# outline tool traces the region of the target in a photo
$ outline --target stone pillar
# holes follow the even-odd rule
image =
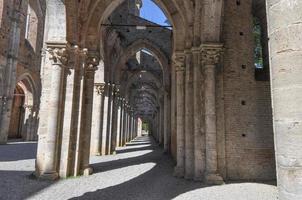
[[[88,55],[85,67],[84,82],[84,88],[82,104],[81,121],[78,150],[78,165],[77,169],[78,169],[77,175],[81,174],[86,176],[92,174],[92,169],[89,165],[90,151],[91,129],[92,121],[93,96],[94,86],[94,80],[95,72],[99,63],[99,59],[94,55]]]
[[[50,74],[45,74],[43,78],[45,78],[43,83],[45,84],[42,91],[41,106],[44,113],[40,116],[39,137],[36,165],[36,175],[40,177],[40,178],[53,180],[58,178],[58,171],[57,167],[59,160],[59,156],[58,154],[60,146],[59,140],[61,139],[60,125],[61,115],[61,107],[62,91],[63,81],[64,67],[67,62],[66,44],[63,43],[59,44],[50,44],[49,42],[48,46],[46,58],[45,70],[49,71]],[[49,62],[50,59],[53,62]]]
[[[128,130],[128,142],[131,142],[132,138],[132,132],[133,118],[132,109],[130,105],[129,111],[129,115]]]
[[[128,110],[129,108],[127,103],[125,100],[125,105],[124,116],[124,120],[123,135],[124,135],[123,138],[124,138],[123,141],[124,146],[127,142],[128,126]]]
[[[105,153],[107,155],[109,155],[111,151],[111,138],[112,126],[113,106],[113,94],[115,85],[110,83],[108,83],[108,97],[107,120],[106,138]]]
[[[194,118],[194,172],[194,180],[199,181],[201,181],[203,178],[205,170],[205,139],[204,126],[202,126],[203,122],[202,117],[203,110],[202,109],[203,107],[201,102],[203,102],[201,95],[203,91],[201,87],[202,83],[201,65],[200,58],[199,53],[200,55],[200,48],[196,48],[195,50],[194,47],[192,51],[193,53],[193,87],[194,91],[193,98],[194,112],[193,110]]]
[[[102,139],[103,139],[102,143],[102,147],[101,151],[102,155],[106,155],[106,147],[108,142],[107,139],[107,127],[108,123],[107,123],[109,114],[108,116],[109,99],[109,83],[105,83],[104,93],[103,106],[103,120],[102,125],[103,123],[102,132]]]
[[[22,127],[22,138],[23,138],[27,141],[33,141],[34,135],[33,129],[34,123],[34,111],[35,113],[33,106],[27,105],[24,106],[25,112],[25,116],[24,118],[26,122],[25,123],[26,125]]]
[[[218,170],[217,144],[216,118],[216,90],[215,92],[216,84],[216,65],[218,64],[222,51],[222,44],[204,44],[201,46],[202,50],[202,61],[204,65],[204,78],[205,76],[204,85],[205,89],[204,93],[205,99],[205,124],[206,146],[206,182],[209,184],[222,184],[224,179],[219,175]]]
[[[102,139],[103,120],[103,109],[104,109],[103,105],[105,84],[103,83],[95,83],[94,99],[93,110],[93,116],[92,123],[93,123],[91,143],[91,154],[99,156],[102,155],[102,144],[103,138]]]
[[[174,170],[174,175],[177,177],[183,177],[184,175],[185,159],[184,161],[185,141],[185,128],[184,124],[185,120],[185,87],[185,55],[182,53],[178,53],[176,54],[175,54],[173,59],[174,61],[174,65],[176,69],[176,120],[177,148],[177,165]]]
[[[117,141],[117,133],[118,119],[118,115],[119,99],[118,101],[119,95],[119,85],[115,85],[113,89],[113,100],[112,107],[113,105],[112,112],[112,129],[111,133],[110,154],[114,154],[116,149]]]
[[[64,72],[64,81],[62,109],[64,109],[62,118],[61,122],[62,126],[62,139],[60,151],[60,157],[59,174],[61,178],[65,178],[71,176],[75,176],[77,138],[79,118],[79,108],[80,90],[79,83],[81,82],[83,71],[83,63],[86,58],[87,49],[81,49],[76,45],[72,46],[68,45],[68,54],[70,58],[67,67]]]
[[[193,116],[194,112],[193,103],[193,77],[192,58],[192,54],[189,50],[185,52],[186,57],[185,61],[186,65],[185,78],[185,131],[186,129],[185,136],[185,178],[188,179],[192,179],[194,176],[194,126],[193,122],[194,120]]]
[[[170,102],[171,103],[168,92],[165,92],[164,97],[164,152],[170,152],[171,136],[171,111],[170,111],[171,106]]]
[[[123,146],[124,144],[123,145],[124,135],[124,111],[125,113],[124,108],[125,110],[124,103],[124,98],[120,98],[120,120],[119,135],[119,146]]]
[[[117,104],[118,108],[117,109],[117,133],[116,146],[118,147],[120,146],[121,134],[120,136],[121,132],[121,118],[122,106],[121,97],[118,97],[117,102],[118,100]]]
[[[270,54],[271,86],[272,95],[273,115],[275,142],[277,173],[277,180],[279,196],[279,200],[298,200],[302,199],[302,114],[302,108],[301,104],[302,100],[302,41],[301,33],[302,29],[302,1],[298,0],[279,1],[273,0],[267,0],[268,26]]]
[[[62,119],[61,124],[62,122],[62,138],[60,150],[60,163],[58,167],[59,167],[59,175],[61,178],[65,178],[69,176],[69,175],[73,175],[74,170],[72,170],[73,168],[69,166],[70,164],[74,167],[74,163],[70,163],[75,160],[75,148],[74,150],[69,148],[70,143],[75,142],[76,138],[77,137],[73,137],[72,127],[73,127],[72,121],[73,109],[73,102],[74,90],[75,66],[71,66],[68,64],[64,72],[64,81],[63,79],[64,84],[62,85],[64,85],[62,93],[63,93],[62,112],[65,115],[60,119]]]

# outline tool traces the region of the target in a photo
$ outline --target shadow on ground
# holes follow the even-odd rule
[[[37,143],[35,142],[9,142],[8,144],[4,145],[0,145],[0,162],[11,161],[26,160],[31,159],[35,159],[37,150]]]

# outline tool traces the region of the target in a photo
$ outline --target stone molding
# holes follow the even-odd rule
[[[201,62],[205,65],[215,65],[219,63],[222,55],[223,53],[223,45],[218,43],[209,44],[211,43],[207,44],[202,44],[200,48],[201,48]]]
[[[175,66],[176,72],[181,71],[185,71],[185,53],[183,52],[176,52],[172,57],[173,62]]]

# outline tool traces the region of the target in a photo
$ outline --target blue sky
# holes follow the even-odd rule
[[[162,10],[151,0],[143,0],[143,6],[141,9],[141,11],[140,16],[143,18],[158,24],[161,25],[169,25],[164,22],[167,20],[167,19]]]

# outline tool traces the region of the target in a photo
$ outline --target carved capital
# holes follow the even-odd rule
[[[67,66],[69,56],[68,55],[66,48],[50,47],[51,48],[47,48],[47,52],[50,54],[49,58],[53,63],[54,64],[65,66]]]
[[[99,65],[99,60],[100,60],[98,56],[95,54],[88,53],[86,61],[86,70],[89,71],[93,71],[93,72],[97,70],[97,66]]]
[[[215,65],[219,63],[223,52],[223,45],[221,44],[202,44],[201,47],[201,60],[204,65]]]
[[[120,92],[120,85],[115,85],[114,90],[114,94],[117,96],[119,96]]]
[[[105,91],[105,83],[96,83],[95,85],[97,92],[98,95],[103,95]]]
[[[176,71],[185,71],[185,53],[181,52],[177,52],[173,55],[172,59],[176,69]]]

